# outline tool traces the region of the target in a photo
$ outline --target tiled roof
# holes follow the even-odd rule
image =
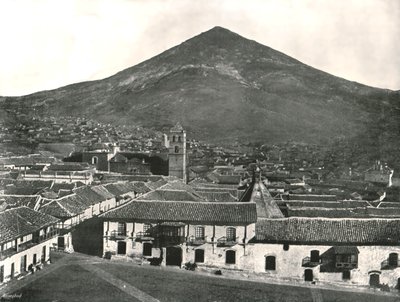
[[[147,193],[139,198],[142,200],[146,200],[167,201],[205,201],[204,199],[198,198],[200,197],[194,195],[189,192],[182,190],[167,190],[160,189]]]
[[[98,194],[104,197],[104,199],[110,199],[115,197],[114,195],[107,190],[107,188],[101,185],[96,185],[98,186],[92,186],[91,189],[92,190]]]
[[[255,203],[220,203],[198,202],[182,202],[144,201],[140,201],[132,200],[132,201],[116,209],[107,212],[101,215],[102,218],[125,220],[162,222],[169,221],[209,223],[220,224],[245,224],[254,223],[257,219]]]
[[[336,195],[323,195],[305,194],[290,194],[288,198],[290,200],[295,200],[314,201],[335,201],[337,200]]]
[[[197,193],[207,201],[212,202],[237,202],[238,200],[228,192],[211,192],[197,191]]]
[[[198,187],[206,188],[204,187],[210,188],[229,189],[237,189],[238,187],[238,185],[237,184],[233,185],[227,184],[219,184],[208,182],[205,180],[199,179],[195,179],[189,183],[190,185],[191,186],[195,188]]]
[[[86,204],[90,205],[94,204],[99,203],[106,200],[103,196],[98,193],[94,191],[88,186],[83,186],[85,187],[81,187],[74,190],[74,194],[75,193],[86,202]]]
[[[135,193],[139,193],[144,194],[152,190],[146,186],[144,182],[118,182],[116,183],[112,183],[105,185],[106,189],[115,196],[120,196],[129,193],[133,192]]]
[[[99,177],[102,183],[110,183],[120,181],[143,181],[147,183],[150,183],[158,181],[163,179],[163,176],[157,175],[124,175],[120,174],[104,173],[106,174],[101,174]]]
[[[134,181],[136,182],[130,182],[130,183],[133,187],[135,192],[138,193],[143,194],[148,192],[152,190],[145,184],[149,184],[144,182],[138,181]]]
[[[88,163],[74,162],[66,162],[64,163],[54,163],[48,167],[48,170],[53,171],[83,171],[93,169]]]
[[[212,187],[208,187],[204,186],[204,187],[199,186],[198,188],[197,186],[192,188],[197,192],[201,192],[220,193],[228,193],[235,197],[238,197],[238,189],[236,188],[224,188]]]
[[[53,181],[30,181],[20,180],[22,181],[18,181],[14,182],[14,184],[6,186],[5,190],[5,194],[12,195],[35,195],[37,194],[44,189],[52,187]]]
[[[211,172],[207,174],[207,179],[208,179],[213,182],[215,182],[219,184],[224,184],[239,185],[241,178],[241,176],[239,175],[222,175],[216,172]]]
[[[287,212],[289,217],[328,217],[332,218],[359,217],[368,217],[368,215],[357,214],[348,208],[334,208],[312,207],[292,207],[288,206]]]
[[[68,190],[72,191],[76,186],[76,184],[74,183],[55,183],[51,186],[51,190],[57,193],[60,191],[58,190]]]
[[[0,201],[2,201],[6,202],[9,206],[10,207],[14,207],[25,206],[34,209],[35,206],[38,201],[41,197],[38,195],[0,195]]]
[[[400,240],[400,219],[353,219],[305,218],[296,218],[275,219],[262,219],[257,222],[256,227],[256,240],[260,242],[311,244],[330,244],[328,245],[339,244],[398,244]]]
[[[313,207],[334,208],[349,208],[366,207],[371,206],[367,201],[357,200],[335,201],[312,201],[292,200],[288,200],[284,202],[289,206],[292,207]]]
[[[43,214],[26,207],[21,207],[10,209],[0,213],[0,243],[7,242],[19,237],[29,234],[56,223],[58,219],[49,215]]]
[[[150,188],[152,190],[154,190],[168,183],[167,182],[167,181],[163,179],[161,179],[159,180],[150,182],[146,182],[146,186]]]
[[[39,211],[42,213],[50,215],[56,217],[60,218],[69,217],[75,216],[75,215],[62,206],[59,201],[55,200],[54,200],[50,202],[41,207]]]
[[[54,200],[48,200],[44,199],[43,204],[38,211],[52,215],[56,217],[72,217],[84,212],[90,206],[85,199],[82,199],[78,194],[73,194]]]

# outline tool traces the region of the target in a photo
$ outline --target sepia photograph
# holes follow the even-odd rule
[[[0,302],[231,302],[235,301],[306,302],[399,302],[400,294],[400,0],[0,0]]]

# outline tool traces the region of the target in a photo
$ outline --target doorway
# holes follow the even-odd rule
[[[125,255],[126,253],[126,242],[124,241],[119,241],[118,243],[117,254],[121,255]]]
[[[179,266],[180,268],[182,261],[182,249],[178,247],[167,247],[166,250],[166,265],[177,266]]]
[[[304,280],[307,281],[313,281],[313,273],[312,269],[306,269],[305,271]]]
[[[42,251],[41,261],[43,264],[46,260],[47,255],[46,254],[46,246],[43,246]]]
[[[59,250],[64,250],[65,246],[65,240],[64,236],[59,236],[57,240],[58,251]]]
[[[10,276],[12,280],[14,278],[15,270],[15,265],[13,262],[11,265],[11,271]]]
[[[23,255],[25,256],[21,256],[20,271],[22,273],[26,271],[27,265],[27,255]]]
[[[372,287],[378,287],[380,283],[380,275],[375,273],[370,275],[369,284]]]

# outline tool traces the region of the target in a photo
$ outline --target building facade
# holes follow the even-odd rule
[[[4,283],[21,275],[27,274],[40,268],[50,260],[50,250],[57,239],[57,234],[56,224],[59,220],[51,216],[38,212],[26,207],[18,207],[0,213],[0,221],[2,221],[0,232],[0,283]]]

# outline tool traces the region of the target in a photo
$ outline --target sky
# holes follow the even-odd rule
[[[372,86],[400,90],[400,0],[106,0],[0,0],[0,96],[24,95],[38,91],[52,89],[78,82],[105,78],[152,57],[157,54],[217,25],[280,51],[314,67],[343,78]]]

